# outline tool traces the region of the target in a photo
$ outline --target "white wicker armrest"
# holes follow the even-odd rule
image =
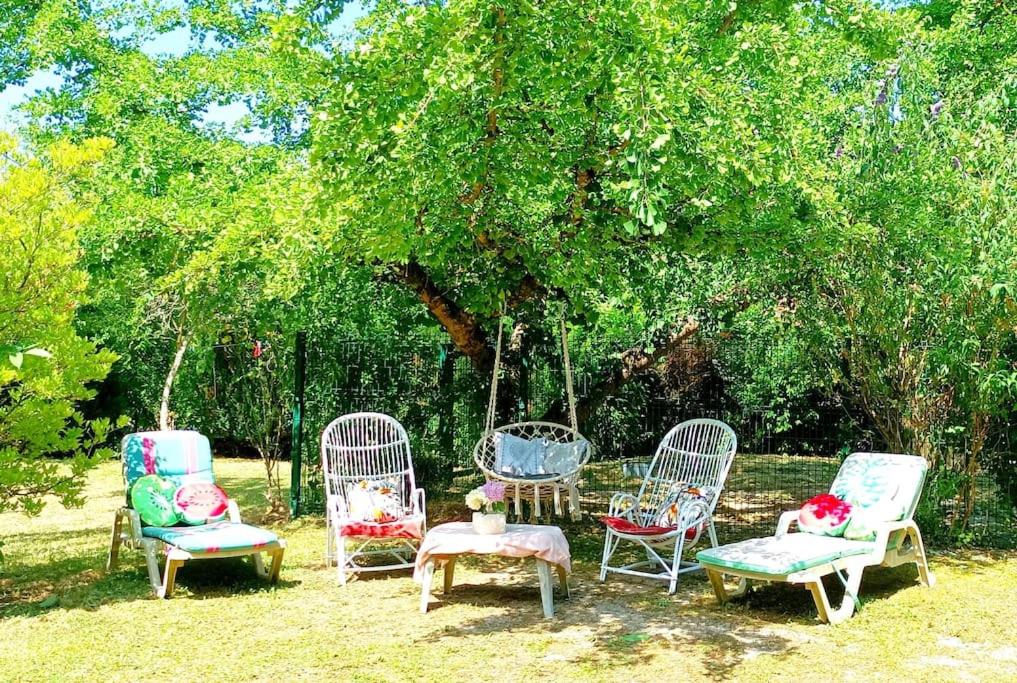
[[[616,492],[612,497],[609,504],[608,516],[627,516],[631,521],[633,513],[639,511],[639,502],[635,495],[622,492]],[[622,507],[627,500],[630,503],[628,507]]]
[[[792,523],[797,523],[799,515],[799,510],[793,510],[791,511],[786,511],[780,515],[775,534],[776,537],[781,537],[787,534]]]

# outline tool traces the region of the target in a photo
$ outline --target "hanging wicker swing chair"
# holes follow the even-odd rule
[[[499,481],[506,485],[506,502],[513,511],[517,520],[522,518],[524,501],[531,505],[531,519],[537,520],[543,511],[552,509],[559,516],[563,516],[563,498],[572,520],[579,520],[581,516],[578,486],[582,470],[592,455],[593,446],[578,430],[572,371],[568,348],[567,331],[563,317],[561,324],[562,357],[565,376],[570,426],[544,421],[529,421],[494,427],[503,332],[501,318],[499,323],[491,388],[484,432],[473,451],[474,459],[488,481]]]

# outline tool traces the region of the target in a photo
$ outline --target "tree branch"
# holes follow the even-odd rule
[[[648,354],[640,347],[634,347],[622,352],[619,366],[615,368],[611,374],[593,386],[585,397],[577,403],[577,418],[581,424],[588,418],[595,408],[610,396],[616,393],[627,383],[639,375],[653,368],[699,330],[701,324],[696,320],[689,317],[681,328],[671,333],[665,341]],[[540,420],[561,421],[565,416],[565,406],[559,401],[554,403]]]
[[[456,348],[470,359],[475,367],[481,371],[489,371],[493,368],[494,352],[488,336],[484,331],[475,316],[461,308],[451,300],[436,286],[422,266],[417,261],[410,261],[404,265],[394,265],[390,267],[392,277],[412,290],[424,304],[433,317],[444,327]]]

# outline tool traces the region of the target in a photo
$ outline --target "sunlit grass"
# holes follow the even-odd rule
[[[535,572],[530,562],[464,559],[449,597],[436,593],[427,615],[418,614],[418,588],[407,573],[373,577],[339,588],[323,563],[324,525],[320,518],[305,518],[277,527],[289,545],[280,585],[271,587],[256,578],[247,562],[223,560],[185,567],[179,575],[177,593],[169,602],[152,599],[141,556],[125,551],[121,568],[106,576],[102,570],[113,511],[122,499],[118,463],[106,463],[90,477],[86,507],[73,511],[50,505],[38,519],[0,514],[6,561],[0,573],[0,679],[16,681],[83,680],[123,681],[146,680],[498,680],[536,678],[543,680],[800,680],[805,678],[865,680],[1000,680],[1017,677],[1017,651],[1012,642],[1012,626],[1017,618],[1017,554],[967,552],[936,555],[932,564],[940,583],[931,591],[919,587],[913,567],[870,571],[863,586],[864,609],[846,624],[832,628],[818,624],[807,592],[778,586],[759,590],[746,605],[716,606],[705,579],[685,576],[676,596],[667,596],[661,585],[613,578],[603,585],[595,579],[601,539],[596,527],[567,527],[576,561],[571,601],[557,601],[557,619],[542,620]],[[252,520],[264,506],[258,462],[222,459],[216,461],[219,478]],[[458,513],[456,506],[436,504],[432,511],[444,519]]]

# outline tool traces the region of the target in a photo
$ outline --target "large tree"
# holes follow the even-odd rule
[[[865,3],[708,2],[600,3],[466,0],[422,5],[384,2],[370,15],[353,50],[337,55],[326,72],[313,74],[326,93],[312,113],[313,157],[338,256],[363,263],[413,291],[477,367],[489,371],[493,357],[491,321],[503,305],[520,317],[540,318],[548,301],[564,301],[571,316],[588,322],[606,307],[653,301],[663,273],[678,275],[683,254],[711,254],[746,260],[780,258],[784,249],[822,243],[824,218],[834,204],[819,159],[832,153],[844,112],[856,103],[853,74],[892,44],[893,21]],[[697,328],[684,312],[628,353],[594,392],[594,400],[654,363]]]

